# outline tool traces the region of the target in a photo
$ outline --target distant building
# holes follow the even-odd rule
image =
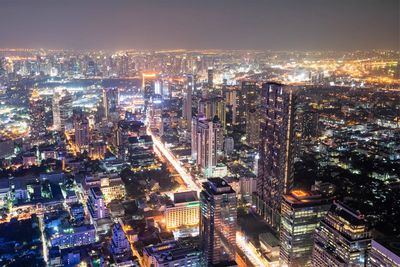
[[[209,178],[207,182],[203,183],[203,189],[200,194],[201,209],[200,228],[200,237],[202,249],[204,253],[205,261],[209,264],[219,264],[225,262],[229,262],[235,259],[236,243],[237,208],[237,203],[236,194],[232,187],[227,184],[227,182],[220,178]]]
[[[224,151],[225,155],[230,155],[234,150],[234,139],[231,137],[226,137],[224,140]]]
[[[177,241],[169,241],[159,244],[146,247],[143,250],[143,263],[145,267],[171,267],[180,266],[195,267],[202,266],[202,254],[197,245],[192,243],[186,243],[181,241]]]
[[[336,202],[331,206],[329,211],[317,228],[314,237],[314,245],[312,255],[312,266],[316,267],[347,266],[368,266],[368,255],[371,245],[371,234],[364,216],[359,213],[351,210],[347,207],[340,203]]]
[[[280,261],[283,266],[299,267],[306,266],[310,266],[311,262],[311,257],[314,240],[313,238],[315,230],[324,216],[326,215],[332,203],[331,198],[327,198],[316,192],[307,192],[298,190],[294,190],[290,194],[284,195],[282,204],[281,213],[280,242]]]
[[[166,225],[167,229],[173,229],[185,226],[191,226],[198,225],[199,223],[200,205],[198,197],[196,191],[189,191],[185,192],[174,193],[174,204],[166,207],[165,213],[165,217]]]
[[[88,151],[90,140],[89,123],[86,117],[80,116],[76,116],[74,119],[75,140],[75,144],[77,148],[78,148],[80,152],[87,151]]]

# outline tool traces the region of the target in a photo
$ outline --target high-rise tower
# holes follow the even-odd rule
[[[294,155],[293,150],[294,123],[295,103],[295,89],[290,87],[275,83],[267,83],[262,86],[260,109],[260,135],[259,158],[257,184],[257,193],[256,200],[257,212],[264,217],[269,224],[275,229],[279,229],[279,218],[283,194],[287,194],[291,191],[293,183],[293,159]]]

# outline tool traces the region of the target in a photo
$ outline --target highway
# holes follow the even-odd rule
[[[188,172],[180,163],[176,158],[164,145],[159,139],[159,138],[153,135],[150,129],[147,130],[148,135],[152,137],[154,145],[158,150],[170,163],[173,166],[187,186],[189,190],[194,190],[198,192],[202,191],[201,190],[200,186],[195,183],[192,177]]]

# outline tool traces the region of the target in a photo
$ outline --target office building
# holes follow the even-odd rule
[[[242,125],[246,125],[248,117],[248,112],[251,110],[257,110],[259,105],[260,95],[260,91],[256,82],[254,81],[250,81],[246,80],[241,82],[241,86],[238,98],[239,103],[238,104],[237,115],[237,119],[238,123]]]
[[[214,265],[235,260],[236,240],[237,210],[237,204],[236,193],[226,181],[220,178],[209,178],[207,182],[203,183],[203,189],[200,194],[201,215],[200,220],[200,239],[205,261],[210,265]]]
[[[400,267],[400,245],[399,240],[393,237],[386,237],[382,238],[373,239],[371,243],[371,250],[369,254],[369,262],[370,266],[375,267],[384,267],[388,266],[395,267]]]
[[[293,190],[290,194],[284,195],[282,204],[281,213],[280,242],[280,262],[282,266],[300,267],[305,266],[310,266],[311,262],[311,256],[314,242],[313,241],[313,237],[315,230],[324,216],[326,215],[332,203],[331,199],[321,195],[317,192],[307,192],[299,190]]]
[[[174,193],[174,203],[171,205],[166,207],[164,215],[167,229],[172,229],[189,226],[194,226],[199,224],[200,209],[200,205],[196,190],[184,192]]]
[[[295,92],[293,88],[274,83],[265,83],[262,88],[262,96],[260,108],[261,119],[260,122],[260,141],[258,167],[256,203],[257,212],[275,229],[279,229],[279,218],[282,199],[282,195],[290,193],[293,183],[293,159],[294,155],[293,150],[294,123],[295,103]]]
[[[371,245],[371,233],[364,216],[358,212],[354,211],[340,203],[334,202],[327,214],[316,229],[314,237],[314,243],[312,255],[312,266],[316,267],[349,266],[368,266],[368,255]]]

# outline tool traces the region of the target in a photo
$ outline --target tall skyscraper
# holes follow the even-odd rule
[[[256,82],[252,81],[242,81],[241,86],[240,93],[238,99],[239,102],[238,105],[237,115],[239,124],[244,125],[246,125],[246,123],[248,119],[248,114],[250,110],[256,110],[259,108],[260,92]]]
[[[265,83],[262,88],[262,95],[260,109],[261,118],[260,123],[260,137],[259,156],[256,203],[257,211],[274,229],[279,229],[279,218],[283,194],[287,194],[291,191],[293,183],[293,159],[294,155],[293,150],[294,123],[295,103],[295,89],[275,83]]]
[[[30,113],[31,121],[30,132],[30,136],[33,142],[40,142],[42,138],[46,133],[45,116],[45,108],[43,99],[40,96],[37,90],[35,88],[32,92],[30,99]]]
[[[191,130],[192,114],[192,94],[194,86],[193,81],[193,75],[188,74],[190,75],[187,75],[187,83],[184,91],[183,98],[183,116],[185,123],[185,125],[189,131]]]
[[[75,140],[75,143],[82,153],[84,150],[88,150],[90,141],[89,123],[87,118],[82,115],[80,116],[76,116],[74,119]]]
[[[237,204],[236,193],[226,181],[220,178],[210,178],[207,182],[203,183],[203,189],[200,194],[201,209],[200,228],[200,237],[202,249],[204,254],[205,260],[209,265],[213,264],[214,265],[235,260],[236,235],[237,215]]]
[[[60,107],[60,103],[61,97],[60,93],[56,92],[53,94],[52,103],[53,122],[53,129],[57,131],[59,131],[61,130],[61,126]]]
[[[298,190],[294,190],[289,194],[283,196],[281,215],[280,240],[280,262],[282,266],[299,267],[310,266],[311,262],[311,257],[313,246],[313,236],[316,228],[331,206],[331,198],[326,197],[316,192],[307,192]]]
[[[214,85],[213,77],[214,73],[214,69],[211,67],[209,67],[207,71],[207,76],[208,78],[207,83],[208,89],[212,89]]]
[[[364,216],[358,212],[352,210],[340,203],[334,202],[329,211],[316,230],[314,238],[314,245],[312,255],[312,266],[316,267],[349,266],[368,266],[368,254],[371,244],[371,234]]]
[[[196,160],[196,164],[202,169],[206,177],[211,177],[213,170],[217,165],[219,157],[223,155],[223,131],[220,123],[218,119],[209,120],[204,117],[193,117],[192,128],[192,157]]]

